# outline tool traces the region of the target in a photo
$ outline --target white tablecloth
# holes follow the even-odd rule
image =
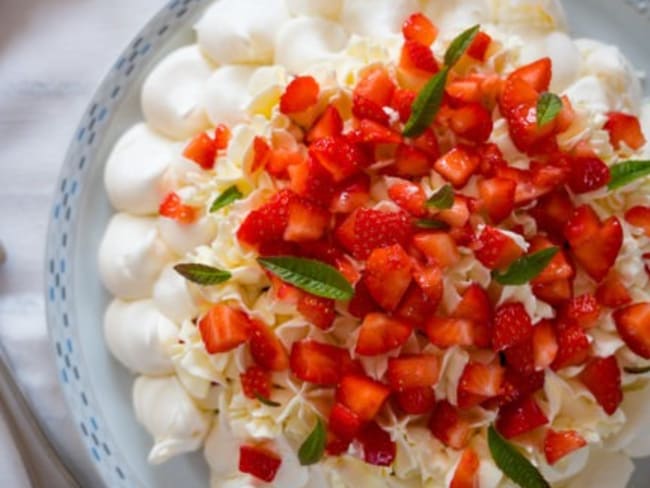
[[[51,197],[64,152],[80,116],[101,78],[137,31],[164,2],[159,0],[0,0],[0,239],[6,247],[9,261],[0,268],[0,344],[6,349],[25,392],[43,420],[64,460],[73,466],[84,486],[97,486],[92,466],[78,438],[73,422],[68,418],[55,375],[46,331],[42,293],[44,238]],[[0,486],[15,488],[28,487],[28,482],[0,410]]]

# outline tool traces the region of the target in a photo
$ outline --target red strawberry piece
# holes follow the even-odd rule
[[[476,397],[480,399],[476,404],[481,402],[486,399],[499,395],[504,381],[505,369],[496,363],[486,364],[475,362],[471,362],[466,365],[458,384],[458,406],[462,408],[470,407],[472,402],[462,402],[463,396]]]
[[[333,456],[339,456],[347,452],[352,441],[342,439],[337,436],[332,432],[328,430],[327,435],[327,439],[326,446],[325,450],[328,455]]]
[[[342,348],[308,339],[294,342],[291,350],[290,363],[291,371],[298,379],[319,385],[332,386],[338,384],[343,374],[347,372],[357,370],[358,366],[352,361],[347,350]]]
[[[303,293],[297,288],[284,282],[280,278],[267,271],[267,275],[271,283],[271,287],[276,299],[285,303],[297,304]]]
[[[522,374],[532,374],[535,370],[534,354],[533,335],[529,339],[516,345],[510,347],[504,351],[506,362],[508,367],[521,373]]]
[[[425,267],[418,264],[415,267],[413,271],[413,277],[418,285],[428,297],[435,306],[441,301],[444,289],[443,278],[443,271],[439,266],[431,265]]]
[[[393,442],[389,433],[380,428],[375,422],[370,422],[359,434],[358,439],[363,448],[365,462],[372,465],[381,466],[391,466],[396,456],[396,444]]]
[[[370,294],[364,281],[360,280],[355,286],[355,293],[348,305],[348,310],[350,314],[357,318],[362,319],[368,314],[380,311],[380,307],[374,300]]]
[[[287,169],[290,180],[289,186],[292,191],[301,196],[311,200],[320,205],[328,205],[334,192],[334,181],[330,173],[314,158],[309,157],[297,164],[290,165]]]
[[[588,358],[590,345],[589,340],[582,327],[575,323],[571,322],[559,322],[556,327],[556,337],[558,345],[558,349],[556,357],[551,367],[556,371],[566,367],[579,365],[584,363]]]
[[[596,291],[596,298],[601,305],[606,307],[617,308],[631,303],[632,299],[627,289],[623,283],[617,272],[611,272],[608,276],[599,286]]]
[[[422,134],[412,140],[413,145],[418,149],[427,155],[430,159],[434,161],[440,157],[440,153],[439,144],[437,138],[435,134],[431,128],[427,128]]]
[[[305,159],[305,154],[300,148],[288,147],[279,147],[272,150],[270,157],[266,165],[266,171],[274,177],[280,179],[286,179],[288,176],[288,171],[290,167],[302,163]]]
[[[481,62],[485,61],[487,51],[492,41],[492,39],[489,35],[482,31],[479,31],[475,37],[472,43],[469,47],[467,51],[467,55]]]
[[[387,378],[391,387],[394,391],[402,391],[414,388],[423,387],[429,387],[433,386],[437,383],[440,371],[440,361],[436,356],[430,355],[418,355],[414,356],[395,358],[390,358],[388,364]]]
[[[402,140],[402,136],[397,132],[369,119],[362,119],[359,123],[358,131],[360,135],[359,142],[377,144],[399,144]]]
[[[239,453],[239,471],[243,473],[249,474],[261,480],[269,483],[273,481],[282,463],[281,458],[273,452],[263,447],[259,446],[241,445]]]
[[[411,282],[411,276],[412,260],[400,245],[396,244],[389,247],[374,249],[367,260],[364,278],[367,288],[374,300],[387,311],[392,311],[396,309]]]
[[[547,417],[535,401],[532,396],[528,396],[507,405],[501,406],[496,422],[496,428],[505,438],[510,439],[531,431],[548,423]]]
[[[418,387],[396,392],[395,397],[398,405],[404,413],[414,415],[420,415],[425,414],[431,411],[435,405],[435,391],[430,387]]]
[[[541,126],[537,124],[537,115],[536,106],[520,105],[510,111],[506,117],[509,125],[509,133],[512,140],[516,147],[521,151],[530,155],[551,152],[558,147],[554,135],[554,126],[552,123]]]
[[[359,119],[367,119],[372,120],[384,126],[389,126],[389,117],[383,109],[381,105],[379,105],[371,100],[357,94],[353,94],[353,101],[352,112],[355,117]]]
[[[401,144],[397,149],[395,157],[395,164],[389,168],[393,171],[395,175],[403,177],[411,177],[424,176],[429,174],[431,169],[432,164],[428,155],[419,149],[410,145],[405,144]]]
[[[473,326],[473,331],[474,345],[480,348],[488,348],[491,344],[492,329],[491,320],[492,312],[490,303],[486,292],[477,284],[472,284],[464,292],[461,300],[451,315],[456,318],[470,320]]]
[[[395,314],[395,316],[410,323],[419,328],[423,326],[425,320],[435,312],[438,305],[438,301],[433,301],[422,288],[415,283],[412,283],[403,298]]]
[[[487,141],[491,134],[493,129],[492,115],[484,106],[479,103],[474,102],[465,104],[459,108],[453,109],[451,117],[449,121],[449,125],[453,132],[457,134],[458,136],[477,144]]]
[[[427,211],[425,207],[426,200],[426,196],[420,185],[406,181],[402,181],[391,186],[388,191],[389,197],[399,206],[411,214],[418,217],[422,217],[426,215]]]
[[[214,305],[200,320],[198,324],[200,333],[207,352],[211,354],[230,351],[248,340],[250,333],[250,328],[251,322],[245,313],[225,305],[221,304]]]
[[[496,224],[504,220],[510,215],[514,208],[516,186],[516,182],[509,179],[501,178],[494,178],[480,181],[478,185],[481,202],[492,222]]]
[[[638,303],[615,311],[613,315],[618,331],[621,337],[632,351],[643,358],[650,359],[650,303]]]
[[[435,437],[444,444],[454,449],[463,449],[469,443],[471,432],[471,427],[469,421],[453,406],[448,401],[444,400],[437,403],[430,419],[429,427]]]
[[[309,130],[306,136],[306,141],[310,143],[323,138],[340,136],[343,130],[343,122],[340,114],[337,108],[332,105],[328,105],[328,106],[316,122]]]
[[[451,227],[460,228],[464,227],[467,223],[470,217],[470,201],[468,198],[461,195],[454,195],[454,201],[451,208],[439,211],[436,215],[437,219],[446,223]]]
[[[255,136],[253,143],[253,159],[251,167],[251,171],[253,173],[266,167],[269,162],[271,158],[272,153],[272,149],[268,143],[264,138],[260,136]]]
[[[542,371],[553,363],[557,355],[559,348],[554,328],[551,321],[543,320],[535,326],[532,339],[534,366],[536,371]]]
[[[403,22],[402,31],[403,35],[406,40],[413,40],[425,45],[431,45],[435,40],[438,34],[438,30],[428,17],[421,13],[413,13]]]
[[[160,216],[174,220],[182,224],[190,224],[196,221],[199,217],[199,209],[182,203],[182,201],[176,193],[171,192],[164,198],[159,207],[159,212]]]
[[[240,379],[244,395],[249,398],[256,399],[260,396],[266,399],[270,399],[271,393],[271,377],[269,371],[255,365],[247,368],[247,369],[244,373],[240,375]]]
[[[575,431],[571,430],[561,431],[555,431],[549,428],[544,440],[544,451],[547,462],[551,465],[555,464],[561,459],[575,451],[587,445],[586,440]]]
[[[561,315],[564,320],[572,321],[578,324],[585,329],[589,329],[595,326],[600,315],[601,309],[597,299],[591,294],[583,294],[570,300],[562,310]]]
[[[525,397],[535,393],[544,387],[545,379],[545,371],[540,371],[529,374],[523,374],[511,368],[507,368],[502,389],[497,404],[499,406],[507,405]]]
[[[366,376],[354,375],[346,375],[341,380],[336,391],[336,400],[344,405],[359,416],[363,423],[372,420],[377,414],[390,394],[390,389],[386,386]]]
[[[363,422],[357,414],[341,403],[335,403],[330,413],[329,420],[329,429],[339,438],[343,440],[350,441],[355,438],[360,431],[363,425]]]
[[[442,348],[449,348],[457,345],[464,346],[469,346],[474,344],[474,324],[470,320],[454,318],[433,316],[428,319],[425,325],[425,331],[432,344]]]
[[[365,164],[365,157],[357,146],[341,136],[321,138],[310,145],[309,152],[332,176],[335,182],[339,182],[359,172],[361,167]]]
[[[224,124],[218,124],[214,131],[214,138],[215,144],[218,150],[222,150],[227,148],[231,138],[231,132],[229,128]]]
[[[512,73],[509,78],[522,80],[534,88],[537,92],[541,93],[549,90],[552,74],[552,62],[550,58],[546,57],[519,68]]]
[[[336,316],[335,309],[335,304],[333,300],[315,296],[307,293],[304,293],[298,301],[297,307],[298,311],[310,322],[322,330],[328,330],[332,325]]]
[[[288,223],[289,215],[288,208],[291,201],[295,199],[295,194],[287,190],[283,190],[272,197],[268,202],[257,209],[249,213],[238,229],[237,233],[237,237],[240,242],[254,248],[259,248],[262,244],[282,240],[286,228]]]
[[[256,363],[266,369],[274,371],[285,371],[289,366],[289,360],[288,355],[284,347],[273,331],[267,325],[260,321],[254,319],[250,321],[250,351],[252,356]]]
[[[480,160],[476,153],[465,147],[461,146],[457,146],[438,159],[434,164],[434,169],[439,173],[456,188],[462,188],[477,169],[480,164]]]
[[[468,448],[464,450],[459,462],[455,469],[454,475],[450,484],[449,488],[476,488],[478,485],[478,473],[480,465],[480,461],[478,456],[472,448]]]
[[[373,313],[366,316],[363,321],[359,330],[359,334],[355,350],[359,355],[372,356],[384,354],[405,344],[412,332],[412,326],[404,321],[378,313]]]
[[[420,233],[414,236],[413,241],[415,247],[434,263],[442,268],[446,268],[454,265],[459,261],[461,257],[456,244],[453,239],[448,233],[442,232],[428,232],[426,233]]]
[[[608,120],[604,128],[609,132],[611,144],[617,149],[621,147],[623,143],[632,150],[637,150],[641,148],[645,145],[646,141],[638,118],[632,115],[618,112],[612,112],[608,114]]]
[[[343,182],[336,188],[330,201],[329,208],[332,213],[350,213],[356,209],[365,205],[370,198],[370,178],[365,174],[359,174]]]
[[[611,179],[611,175],[609,167],[600,159],[595,157],[582,157],[580,158],[574,158],[572,164],[569,179],[569,186],[574,193],[579,194],[591,192],[601,188],[608,184]]]
[[[500,149],[496,144],[490,143],[486,143],[477,147],[476,150],[480,160],[479,171],[484,177],[489,178],[495,177],[499,169],[507,167],[507,164]]]
[[[394,92],[390,104],[391,107],[399,113],[401,122],[406,123],[410,117],[412,112],[412,106],[416,97],[416,92],[403,88],[397,88]]]
[[[288,222],[283,237],[285,241],[302,242],[315,241],[321,238],[325,232],[330,220],[330,216],[327,211],[305,200],[295,199],[289,203],[288,210]]]
[[[619,220],[613,216],[602,223],[591,207],[585,205],[576,209],[565,226],[565,235],[576,259],[583,267],[588,274],[597,281],[604,279],[615,262],[621,248],[623,239],[623,233]]]
[[[627,211],[625,214],[625,220],[630,224],[636,227],[638,227],[644,230],[646,236],[650,237],[650,207],[642,206],[635,206]]]
[[[553,258],[544,270],[532,280],[532,284],[541,284],[550,283],[558,280],[567,279],[572,279],[575,275],[575,270],[563,250],[560,250]],[[557,247],[549,239],[542,235],[536,235],[530,241],[529,255],[553,247]]]
[[[568,194],[563,188],[543,196],[539,199],[537,204],[530,212],[532,216],[536,219],[539,229],[545,231],[552,237],[563,239],[564,235],[564,228],[567,220],[567,216],[573,214],[574,208],[571,199]]]
[[[280,99],[280,110],[282,113],[289,114],[302,112],[316,104],[318,100],[320,89],[319,85],[313,77],[309,76],[296,76],[289,84]]]
[[[354,90],[354,94],[362,97],[374,103],[380,107],[389,105],[396,87],[388,72],[385,68],[376,66],[363,72],[361,77]]]
[[[403,46],[399,63],[400,68],[410,73],[420,76],[429,76],[438,72],[439,67],[431,49],[426,45],[414,40],[406,40]]]
[[[533,331],[533,327],[530,318],[523,305],[517,302],[503,304],[496,309],[494,317],[492,343],[494,351],[501,351],[526,341],[532,337]]]
[[[582,382],[594,396],[603,409],[608,415],[612,415],[617,410],[623,399],[623,394],[621,386],[621,371],[615,356],[610,356],[605,358],[594,358],[586,365],[585,369],[581,372],[579,377]]]
[[[473,248],[476,257],[485,267],[492,269],[500,269],[508,267],[514,261],[523,255],[523,251],[515,242],[512,238],[494,227],[486,226],[478,236]]]
[[[510,76],[504,84],[500,99],[500,112],[506,117],[511,117],[516,107],[526,107],[530,108],[535,106],[539,97],[539,92],[527,82],[518,78]]]
[[[536,297],[556,307],[560,306],[569,300],[570,300],[573,295],[573,287],[571,279],[561,279],[555,281],[543,284],[534,284],[532,288]]]
[[[205,133],[200,133],[193,138],[185,148],[183,152],[183,156],[199,165],[202,168],[208,170],[213,169],[218,148],[215,140]]]
[[[454,103],[458,102],[473,103],[477,103],[482,101],[483,95],[481,92],[481,80],[473,77],[467,77],[463,78],[459,78],[448,83],[445,89],[447,95],[448,95],[452,98]]]

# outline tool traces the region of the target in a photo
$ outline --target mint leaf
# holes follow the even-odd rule
[[[650,160],[646,160],[644,161],[628,161],[617,164],[610,168],[611,174],[611,180],[607,187],[611,190],[617,189],[626,185],[640,178],[650,175]]]
[[[428,207],[434,207],[442,210],[452,208],[454,201],[454,192],[452,186],[448,184],[442,187],[427,200],[426,205]]]
[[[463,32],[453,40],[446,52],[444,58],[445,65],[450,68],[454,66],[471,45],[480,30],[480,25],[476,25]]]
[[[539,97],[537,105],[537,125],[541,127],[553,121],[560,113],[563,107],[562,99],[557,95],[549,92],[545,92]]]
[[[194,263],[188,263],[186,264],[179,264],[173,267],[177,272],[189,281],[200,285],[207,286],[219,284],[231,278],[231,273],[217,268],[206,265]]]
[[[278,257],[271,257],[257,258],[260,265],[286,282],[317,296],[338,300],[350,300],[354,294],[354,289],[338,270],[326,264],[316,260],[285,256]]]
[[[243,195],[235,184],[227,189],[220,195],[215,199],[210,208],[210,213],[213,213],[229,205],[235,201],[241,198]]]
[[[494,280],[503,285],[522,285],[527,283],[536,277],[544,270],[559,251],[559,247],[551,247],[529,255],[524,256],[516,260],[504,273],[500,273],[496,270],[491,273]]]
[[[423,133],[432,123],[441,106],[449,71],[449,67],[445,67],[430,79],[420,92],[414,102],[412,108],[412,113],[403,130],[403,135],[407,137],[415,137]]]
[[[523,488],[550,488],[550,484],[546,481],[536,468],[518,451],[497,432],[493,425],[488,428],[488,445],[492,456],[496,464],[507,477]]]
[[[317,424],[314,429],[299,448],[298,455],[301,465],[305,466],[317,463],[322,457],[324,453],[326,444],[326,429],[322,419],[318,418]]]
[[[650,373],[650,366],[646,366],[648,367],[625,367],[624,370],[626,373],[639,375],[642,374]]]
[[[443,230],[447,230],[451,227],[447,223],[439,220],[431,219],[418,219],[415,223],[416,227],[424,229]]]
[[[256,396],[258,400],[259,401],[263,404],[267,406],[274,407],[280,407],[281,405],[280,403],[272,401],[272,400],[266,398],[260,394],[256,392]]]

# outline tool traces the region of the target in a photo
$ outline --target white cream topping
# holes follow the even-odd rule
[[[342,0],[286,0],[287,8],[292,16],[314,16],[327,18],[331,20],[335,20],[339,18],[341,12]]]
[[[359,35],[373,37],[386,37],[400,33],[402,25],[409,15],[420,10],[417,0],[374,0],[370,9],[366,0],[343,0],[343,7],[341,20],[343,25],[349,32],[353,32]]]
[[[179,324],[186,320],[197,316],[199,312],[196,302],[190,290],[187,280],[174,270],[173,266],[170,265],[164,268],[154,286],[153,291],[153,297],[155,304],[162,313],[173,322]]]
[[[218,68],[207,81],[203,97],[203,104],[210,120],[213,125],[223,123],[231,127],[248,119],[246,111],[247,104],[250,102],[251,98],[246,88],[252,75],[255,71],[255,67],[246,65],[229,65]]]
[[[163,217],[159,217],[158,224],[158,228],[162,239],[178,256],[183,256],[199,246],[209,243],[214,239],[216,232],[216,226],[214,220],[209,216],[205,216],[190,224],[181,223],[173,219]]]
[[[523,65],[528,64],[544,57],[550,57],[552,61],[553,73],[550,89],[555,93],[559,93],[566,89],[569,85],[575,81],[580,69],[582,60],[578,49],[575,42],[564,32],[555,31],[550,33],[528,39],[523,44],[518,62]]]

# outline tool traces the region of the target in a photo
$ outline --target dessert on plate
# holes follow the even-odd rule
[[[634,468],[630,458],[650,456],[650,289],[650,144],[650,104],[643,102],[640,78],[617,48],[595,40],[570,38],[561,5],[553,0],[318,0],[250,0],[221,0],[209,6],[196,26],[197,43],[172,52],[151,71],[141,90],[143,121],[127,131],[116,144],[105,168],[106,191],[115,210],[99,249],[100,276],[114,298],[104,317],[106,343],[117,360],[137,375],[133,389],[134,414],[154,439],[148,462],[159,464],[174,456],[203,449],[214,487],[463,487],[625,486]]]

